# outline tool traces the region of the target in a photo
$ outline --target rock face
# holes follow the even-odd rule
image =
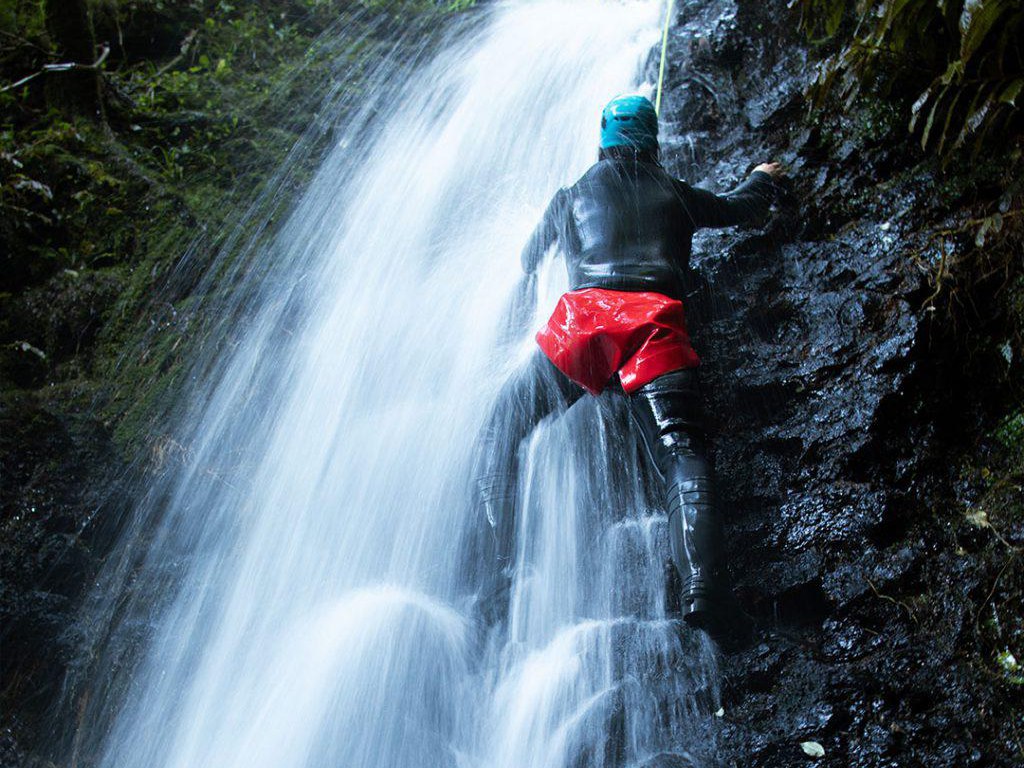
[[[762,232],[707,233],[694,245],[701,285],[695,289],[688,312],[703,365],[707,405],[716,427],[717,459],[738,593],[761,627],[760,644],[724,663],[721,762],[729,766],[951,766],[1020,764],[1018,685],[994,671],[991,638],[982,627],[990,613],[1018,628],[1021,575],[1012,547],[1020,545],[1020,516],[1006,519],[1008,540],[965,523],[964,467],[970,465],[987,421],[1008,395],[994,383],[1006,377],[1006,364],[988,352],[966,359],[977,338],[925,307],[933,289],[920,265],[938,252],[932,231],[942,218],[935,170],[911,150],[898,120],[881,142],[855,126],[830,143],[808,118],[802,95],[814,71],[784,3],[685,3],[672,36],[666,116],[670,127],[665,164],[689,181],[723,191],[758,162],[781,159],[789,169],[772,223]],[[800,744],[811,741],[821,744],[825,756],[814,757]]]
[[[0,396],[0,455],[2,459],[0,541],[0,624],[3,628],[3,650],[0,654],[0,670],[9,688],[4,694],[13,705],[5,714],[4,732],[0,736],[0,765],[21,766],[30,764],[18,745],[20,735],[33,731],[59,690],[66,667],[78,653],[78,640],[73,630],[79,600],[98,568],[98,552],[103,551],[129,499],[118,482],[96,482],[117,475],[109,434],[99,422],[87,416],[68,417],[30,394]]]

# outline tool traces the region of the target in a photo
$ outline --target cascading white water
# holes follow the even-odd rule
[[[486,24],[462,36],[415,76],[366,140],[365,115],[347,128],[267,257],[281,261],[274,280],[200,412],[189,463],[174,479],[159,528],[151,532],[143,574],[181,559],[173,598],[162,608],[123,707],[104,738],[101,764],[113,768],[345,766],[349,768],[470,768],[635,765],[661,751],[700,753],[693,690],[709,685],[711,659],[702,641],[681,639],[663,611],[663,519],[647,497],[651,479],[614,395],[585,400],[536,431],[528,446],[517,535],[519,561],[508,626],[483,640],[457,584],[462,534],[485,520],[468,500],[468,471],[476,434],[503,381],[522,359],[501,359],[502,315],[519,282],[518,251],[553,191],[574,180],[594,159],[599,109],[614,94],[635,88],[660,30],[658,1],[537,0],[495,5]],[[564,280],[558,262],[547,268],[535,316],[548,311]],[[529,350],[527,335],[511,349]]]

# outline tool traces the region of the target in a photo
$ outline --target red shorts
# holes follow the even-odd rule
[[[700,360],[690,343],[682,302],[654,292],[629,292],[592,288],[568,292],[563,295],[545,327],[535,336],[543,352],[567,376],[593,394],[599,394],[617,371],[624,391],[631,393],[663,374],[671,371],[699,366]]]

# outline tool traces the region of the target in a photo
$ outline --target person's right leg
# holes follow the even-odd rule
[[[583,394],[584,390],[562,374],[539,350],[525,367],[516,373],[503,389],[491,410],[478,439],[473,471],[475,489],[486,520],[484,559],[484,580],[483,599],[493,604],[502,602],[510,577],[514,558],[515,528],[520,446],[541,420],[553,412],[565,410]],[[495,614],[494,606],[485,609],[485,614]],[[493,593],[500,593],[496,600]]]

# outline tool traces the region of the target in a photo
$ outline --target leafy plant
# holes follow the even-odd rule
[[[1024,5],[1017,0],[857,0],[793,0],[801,9],[800,27],[814,43],[834,42],[849,29],[839,50],[823,60],[810,94],[813,107],[820,108],[829,98],[838,97],[849,107],[865,90],[875,90],[885,96],[914,96],[910,110],[909,130],[918,138],[923,149],[946,155],[971,143],[976,154],[991,138],[1008,135],[1020,127],[1020,100],[1024,98],[1024,53],[1019,42],[1024,31]]]
[[[1024,448],[1024,406],[1015,412],[1008,415],[996,429],[995,434],[998,441],[1007,449],[1017,449]]]

